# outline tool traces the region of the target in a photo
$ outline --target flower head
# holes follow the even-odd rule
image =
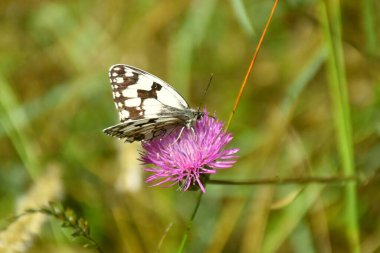
[[[223,131],[223,123],[215,118],[207,115],[209,114],[205,110],[205,116],[198,120],[191,129],[179,127],[166,136],[142,144],[145,150],[142,154],[141,160],[147,164],[153,164],[154,167],[144,169],[153,174],[146,179],[146,182],[155,182],[153,186],[159,185],[167,183],[170,185],[179,184],[184,192],[196,184],[205,193],[205,189],[203,179],[211,174],[215,174],[218,169],[230,168],[236,161],[234,154],[240,149],[225,149],[226,145],[232,140],[232,135]]]

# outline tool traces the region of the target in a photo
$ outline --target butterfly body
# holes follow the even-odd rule
[[[148,141],[152,139],[163,135],[176,127],[180,126],[185,127],[190,129],[195,121],[203,116],[204,112],[190,108],[184,98],[180,95],[167,83],[153,75],[137,68],[122,64],[118,64],[111,67],[109,73],[113,96],[116,108],[118,110],[121,123],[107,128],[103,130],[105,134],[123,139],[127,142],[142,141]]]

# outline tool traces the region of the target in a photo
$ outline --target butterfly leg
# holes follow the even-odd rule
[[[175,141],[171,144],[169,145],[172,145],[176,143],[180,138],[185,128],[186,127],[182,127],[178,136]]]
[[[195,138],[195,140],[197,140],[197,136],[193,127],[190,127],[191,130]]]
[[[176,190],[181,191],[183,191],[192,186],[191,185],[191,184],[193,180],[192,179],[193,176],[191,174],[187,174],[182,180],[178,182],[178,189]],[[193,183],[194,185],[194,182]]]

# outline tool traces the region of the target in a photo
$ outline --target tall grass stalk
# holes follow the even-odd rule
[[[374,56],[378,55],[378,39],[376,35],[378,35],[378,32],[376,32],[375,13],[375,4],[373,0],[362,0],[361,2],[362,18],[363,29],[365,38],[365,47],[367,52],[370,56]]]
[[[346,176],[351,176],[355,175],[354,157],[353,153],[352,132],[350,118],[350,106],[348,101],[347,86],[344,64],[344,57],[341,30],[341,22],[340,5],[339,0],[332,0],[325,2],[321,1],[321,18],[325,35],[329,49],[329,54],[327,64],[327,71],[330,94],[333,105],[333,115],[337,140],[338,149],[342,164],[342,173]],[[352,181],[345,186],[344,194],[345,208],[343,209],[345,213],[347,237],[349,246],[351,252],[360,252],[359,237],[359,232],[357,218],[357,206],[356,183]]]
[[[21,106],[18,102],[16,96],[13,91],[10,85],[4,78],[0,77],[0,117],[2,120],[0,123],[11,141],[30,176],[35,179],[40,173],[38,163],[37,156],[31,144],[31,141],[25,132],[19,129],[19,122],[27,122],[25,113],[21,113],[16,115],[12,113],[15,108],[21,108]]]
[[[191,68],[193,63],[194,51],[202,42],[207,34],[207,28],[213,13],[216,7],[217,0],[204,1],[198,0],[193,2],[189,10],[182,26],[180,29],[171,40],[170,44],[169,67],[169,83],[177,83],[176,88],[182,92],[187,98],[187,94],[190,89],[185,90],[185,87],[190,87]]]

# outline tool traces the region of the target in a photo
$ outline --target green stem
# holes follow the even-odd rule
[[[198,196],[196,205],[191,216],[190,220],[189,220],[187,225],[186,230],[182,238],[180,246],[178,250],[178,253],[183,253],[184,251],[185,246],[188,239],[191,228],[197,212],[200,205],[201,200],[203,195],[203,192],[200,192]]]
[[[355,181],[359,179],[355,176],[350,176],[348,177],[319,177],[297,178],[288,178],[280,179],[282,178],[266,179],[262,179],[242,181],[219,180],[210,179],[208,182],[210,184],[235,185],[266,185],[271,184],[275,185],[296,184],[306,184],[317,183],[321,184],[332,183],[342,183],[350,181]]]

